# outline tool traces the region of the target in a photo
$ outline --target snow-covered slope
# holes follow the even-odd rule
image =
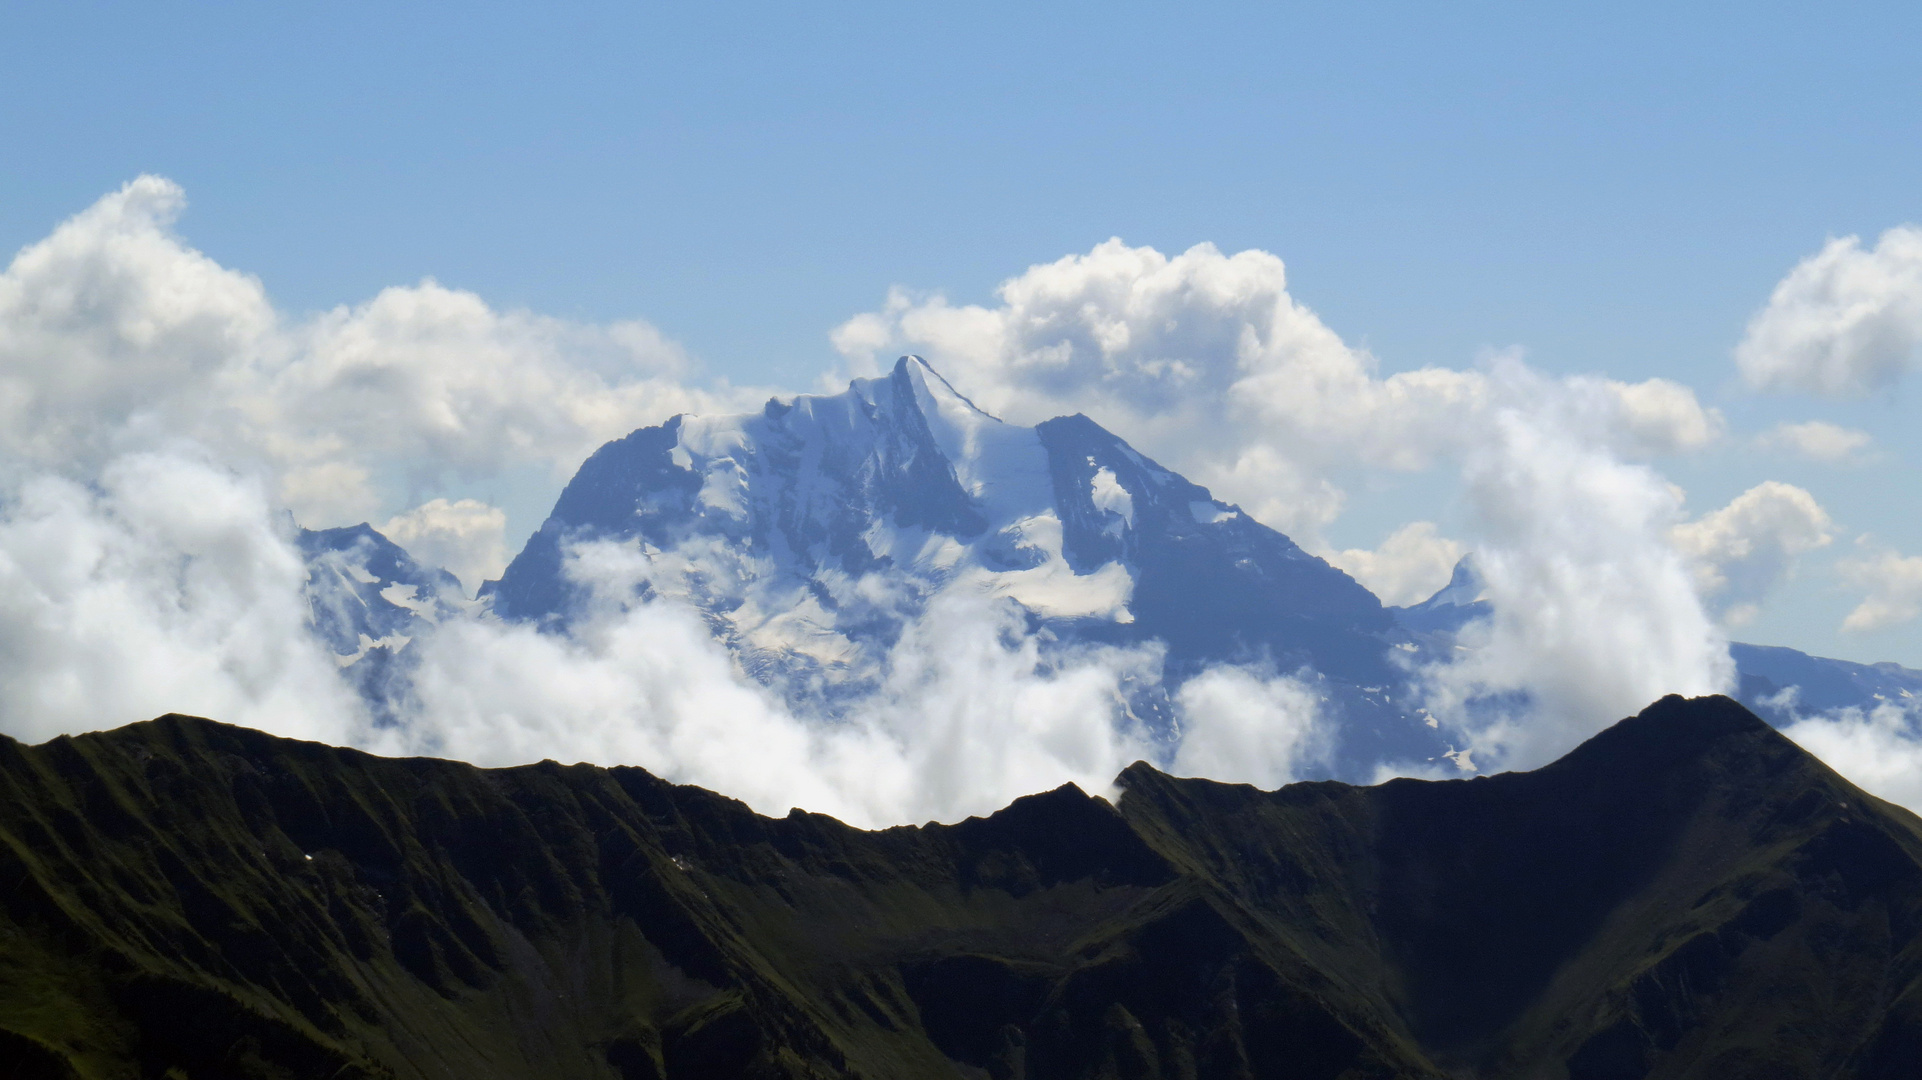
[[[1323,560],[1141,454],[1084,416],[1061,417],[1030,428],[1006,423],[977,408],[918,358],[907,357],[885,377],[854,381],[845,393],[770,401],[758,414],[677,418],[601,447],[580,469],[541,528],[499,580],[482,589],[501,617],[565,627],[624,589],[678,596],[696,603],[749,671],[791,696],[826,700],[873,685],[902,627],[943,591],[1015,601],[1054,648],[1087,643],[1164,648],[1170,685],[1214,662],[1267,663],[1283,674],[1311,668],[1343,733],[1344,758],[1433,757],[1435,736],[1388,699],[1400,679],[1387,656],[1409,637],[1369,591]]]
[[[1886,702],[1914,713],[1922,704],[1922,672],[1890,662],[1866,664],[1814,656],[1786,647],[1733,643],[1730,650],[1740,677],[1739,699],[1770,721],[1783,724],[1800,716],[1856,707],[1867,712]]]
[[[382,720],[392,720],[394,706],[405,695],[406,646],[424,630],[472,604],[464,599],[458,580],[445,570],[424,565],[366,523],[354,526],[320,530],[299,529],[295,540],[309,567],[305,591],[313,632],[330,648],[343,673]]]

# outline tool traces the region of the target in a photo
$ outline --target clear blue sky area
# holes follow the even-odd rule
[[[1738,387],[1728,353],[1776,280],[1829,237],[1922,220],[1922,4],[819,5],[8,3],[0,11],[0,242],[13,250],[141,171],[171,176],[193,199],[183,232],[221,263],[257,274],[287,310],[319,310],[429,275],[503,305],[582,319],[648,318],[721,375],[804,388],[834,360],[826,332],[900,283],[976,302],[1021,269],[1117,237],[1175,252],[1201,240],[1281,254],[1295,295],[1392,369],[1471,363],[1484,349],[1519,345],[1540,368],[1682,379],[1744,430],[1815,416],[1872,430],[1886,453],[1879,465],[1837,472],[1726,450],[1674,470],[1700,510],[1768,477],[1808,485],[1846,529],[1922,552],[1913,465],[1922,455],[1903,393],[1848,405],[1754,398]],[[1922,664],[1915,627],[1843,641],[1832,630],[1853,599],[1809,570],[1810,582],[1749,635],[1837,654]],[[1360,496],[1345,541],[1373,546],[1411,495]]]

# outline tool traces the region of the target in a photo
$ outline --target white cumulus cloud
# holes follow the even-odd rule
[[[0,277],[0,446],[15,459],[82,476],[116,454],[190,438],[235,463],[250,462],[278,476],[276,494],[307,524],[347,524],[402,510],[392,493],[452,478],[472,480],[535,464],[563,476],[600,443],[678,412],[741,404],[761,396],[693,387],[683,351],[642,321],[586,326],[524,312],[497,312],[473,294],[428,282],[385,289],[370,301],[299,322],[281,316],[255,278],[223,267],[185,244],[171,228],[186,204],[181,189],[170,181],[143,175],[20,251]]]
[[[1454,567],[1467,551],[1460,541],[1441,536],[1435,523],[1415,520],[1391,533],[1377,549],[1351,549],[1321,553],[1329,562],[1348,573],[1380,598],[1387,605],[1406,606],[1426,599],[1448,584]]]
[[[1494,614],[1466,628],[1459,659],[1422,670],[1431,712],[1467,740],[1478,767],[1531,767],[1551,760],[1594,732],[1667,693],[1698,694],[1726,691],[1734,676],[1725,639],[1697,597],[1687,565],[1667,537],[1681,517],[1680,495],[1651,468],[1622,461],[1583,433],[1580,400],[1536,410],[1512,407],[1495,414],[1489,441],[1468,456],[1465,473],[1471,505],[1484,537],[1475,555]],[[1515,367],[1500,372],[1512,400],[1554,401],[1541,377]]]
[[[303,559],[275,524],[271,501],[258,483],[202,460],[174,455],[137,453],[108,460],[93,483],[84,485],[46,473],[30,474],[5,491],[0,520],[0,729],[23,740],[116,726],[172,711],[198,713],[287,735],[347,744],[366,734],[358,700],[338,677],[333,660],[306,627]]]
[[[246,366],[282,360],[277,318],[258,280],[226,269],[178,242],[168,229],[185,204],[177,185],[144,175],[59,226],[51,236],[20,251],[0,278],[0,444],[14,457],[44,464],[99,466],[118,449],[159,432],[187,432],[234,417],[215,415],[230,407],[232,384]]]
[[[1792,575],[1798,557],[1831,543],[1834,523],[1808,490],[1770,480],[1741,493],[1726,506],[1670,529],[1670,538],[1688,559],[1698,590],[1729,625],[1740,625],[1754,618],[1762,601]]]
[[[1726,422],[1684,385],[1661,378],[1629,383],[1598,376],[1551,378],[1531,370],[1514,354],[1496,354],[1472,369],[1429,367],[1383,375],[1375,356],[1349,345],[1288,291],[1284,263],[1265,251],[1225,254],[1205,243],[1174,256],[1110,239],[1089,252],[1031,268],[1001,285],[996,304],[961,306],[896,290],[881,310],[852,318],[834,336],[850,367],[865,371],[895,352],[920,352],[983,405],[1024,421],[1079,410],[1316,551],[1345,498],[1333,477],[1357,466],[1396,470],[1462,467],[1476,510],[1477,546],[1498,613],[1470,660],[1429,672],[1437,709],[1478,739],[1475,760],[1536,762],[1667,692],[1703,693],[1728,685],[1726,641],[1694,592],[1687,566],[1667,535],[1681,520],[1679,501],[1659,475],[1640,463],[1719,440]],[[1337,552],[1331,557],[1402,599],[1447,581],[1444,558],[1457,550],[1417,529],[1374,552]],[[1471,703],[1527,703],[1500,711],[1501,724]]]
[[[1890,385],[1919,362],[1918,344],[1922,344],[1922,228],[1902,226],[1886,230],[1872,248],[1865,249],[1857,236],[1835,239],[1798,265],[1776,285],[1767,304],[1753,316],[1734,355],[1746,382],[1758,389],[1802,392],[1834,396],[1856,396]]]
[[[1320,548],[1319,531],[1339,513],[1344,499],[1328,473],[1358,464],[1401,470],[1421,470],[1476,443],[1489,416],[1502,405],[1487,371],[1428,367],[1382,376],[1375,356],[1349,345],[1288,292],[1284,263],[1266,251],[1226,253],[1202,243],[1174,257],[1115,239],[1004,281],[995,306],[954,306],[939,296],[917,297],[896,289],[881,310],[857,316],[834,331],[834,342],[856,373],[871,373],[895,353],[918,352],[989,410],[1023,423],[1083,411],[1140,447],[1311,547]],[[1680,384],[1658,379],[1632,384],[1592,377],[1567,380],[1563,392],[1584,402],[1584,420],[1621,453],[1643,456],[1697,447],[1719,436],[1724,421]]]
[[[1170,768],[1174,775],[1203,777],[1273,789],[1299,779],[1304,768],[1324,759],[1334,736],[1320,708],[1320,699],[1309,678],[1290,677],[1226,665],[1206,670],[1179,687],[1175,702],[1183,734]]]
[[[448,500],[438,497],[387,520],[378,530],[420,561],[452,572],[472,595],[482,581],[498,578],[510,560],[505,544],[506,514],[500,509],[473,499]]]

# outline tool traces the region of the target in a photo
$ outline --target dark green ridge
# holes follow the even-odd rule
[[[1039,1078],[1907,1078],[1922,1072],[1922,820],[1856,789],[1727,698],[1669,698],[1537,771],[1446,782],[1305,783],[1270,792],[1129,767],[1118,809],[1069,785],[959,824],[861,831],[816,814],[765,819],[734,800],[633,769],[542,764],[496,771],[431,759],[391,760],[178,715],[31,747],[0,738],[0,1078],[562,1078],[721,1080],[737,1077]]]

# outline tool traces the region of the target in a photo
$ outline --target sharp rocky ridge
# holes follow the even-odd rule
[[[1115,805],[1068,785],[960,823],[861,831],[815,813],[766,818],[723,796],[628,768],[539,764],[491,771],[444,760],[382,758],[179,716],[32,746],[0,741],[0,1076],[55,1080],[140,1076],[409,1080],[456,1076],[608,1080],[1059,1079],[1071,1080],[1632,1080],[1638,1078],[1886,1080],[1913,1077],[1922,1054],[1922,820],[1857,790],[1731,700],[1669,697],[1537,771],[1461,780],[1294,784],[1272,792],[1128,767]]]

